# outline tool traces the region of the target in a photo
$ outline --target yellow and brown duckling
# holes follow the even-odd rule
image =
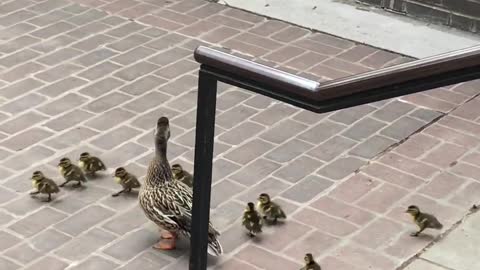
[[[77,166],[73,164],[69,158],[62,158],[59,163],[58,166],[60,173],[64,178],[66,181],[60,185],[58,186],[62,187],[66,185],[68,183],[72,181],[76,181],[78,183],[72,186],[74,187],[80,187],[82,184],[82,182],[87,182],[87,180],[84,174],[81,169]]]
[[[250,202],[249,202],[243,214],[243,217],[242,224],[248,231],[249,236],[253,237],[257,234],[262,232],[262,230],[263,220],[255,209],[255,207],[254,203]]]
[[[170,135],[169,120],[165,117],[161,117],[157,121],[154,137],[155,155],[149,165],[145,181],[140,190],[139,197],[139,201],[140,205],[148,219],[155,223],[159,228],[163,230],[160,241],[153,247],[162,250],[171,250],[176,248],[176,240],[179,233],[189,238],[192,227],[192,189],[182,182],[173,180],[173,174],[167,158],[167,145]],[[210,222],[208,230],[208,253],[214,256],[219,256],[224,252],[218,239],[219,233]]]
[[[93,176],[97,173],[95,172],[102,170],[106,170],[106,166],[105,165],[98,157],[90,155],[90,153],[86,152],[84,152],[80,154],[80,156],[78,164],[85,174],[89,176]]]
[[[33,188],[37,191],[30,192],[30,195],[44,194],[48,194],[47,202],[51,202],[51,194],[54,193],[58,193],[60,190],[56,183],[51,179],[44,176],[44,174],[40,171],[34,171],[31,180],[32,180],[32,184]]]
[[[126,192],[128,193],[132,191],[132,189],[136,188],[140,188],[141,185],[137,178],[132,174],[126,171],[123,167],[118,167],[115,171],[114,175],[116,182],[120,184],[123,188],[122,190],[116,193],[112,194],[113,197],[119,196],[121,193]]]
[[[412,233],[411,232],[411,236],[417,237],[422,231],[428,228],[433,229],[441,230],[444,226],[439,222],[437,218],[431,214],[421,212],[418,206],[412,205],[410,205],[405,212],[410,214],[413,218],[414,223],[419,227],[419,231]]]
[[[286,219],[286,215],[279,205],[271,201],[269,194],[263,193],[259,195],[258,199],[257,208],[261,216],[268,221],[274,223],[272,224],[276,224],[278,219]]]
[[[319,264],[315,262],[315,261],[312,254],[311,253],[307,253],[304,258],[304,260],[305,266],[300,269],[301,270],[321,270],[321,268]]]
[[[184,170],[180,164],[175,164],[173,165],[172,166],[172,170],[173,176],[175,180],[183,182],[183,183],[192,188],[193,186],[193,176],[188,172]]]

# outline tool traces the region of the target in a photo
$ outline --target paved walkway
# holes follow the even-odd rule
[[[14,0],[0,4],[0,55],[0,264],[0,270],[29,269],[186,269],[188,241],[183,243],[176,252],[156,252],[149,247],[158,239],[157,231],[138,208],[135,196],[110,197],[119,188],[111,178],[112,170],[121,165],[142,177],[152,154],[152,128],[159,115],[171,117],[173,141],[169,146],[169,159],[191,169],[193,160],[197,66],[192,57],[192,50],[198,45],[220,46],[227,50],[288,71],[321,80],[340,77],[411,60],[401,56],[204,1],[186,1]],[[439,232],[416,239],[407,236],[414,227],[402,211],[408,204],[417,204],[427,211],[436,213],[447,229],[463,218],[480,194],[480,154],[479,99],[473,99],[479,92],[478,81],[327,114],[317,115],[223,84],[218,102],[212,209],[212,221],[222,233],[221,238],[226,254],[218,260],[211,260],[211,269],[262,269],[283,270],[299,268],[305,252],[312,252],[327,270],[388,270],[397,268],[430,243]],[[61,182],[55,166],[61,157],[77,158],[83,150],[101,156],[111,169],[103,177],[90,181],[84,190],[65,189],[49,204],[29,197],[31,172],[38,169]],[[269,192],[286,210],[289,218],[285,225],[267,229],[257,241],[248,240],[238,222],[246,202],[255,198],[259,192]],[[434,254],[425,253],[424,257],[432,259]]]

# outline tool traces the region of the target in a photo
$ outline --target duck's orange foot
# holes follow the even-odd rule
[[[161,233],[161,239],[173,239],[177,238],[177,234],[174,232],[172,232],[164,230]]]
[[[154,249],[161,250],[174,250],[176,247],[176,241],[173,239],[163,239],[158,242],[158,243],[153,246]]]

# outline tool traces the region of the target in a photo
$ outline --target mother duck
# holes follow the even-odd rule
[[[170,250],[175,249],[178,234],[182,234],[189,238],[191,229],[192,193],[190,188],[182,182],[173,180],[173,175],[167,157],[167,143],[170,137],[169,120],[165,116],[158,119],[154,135],[155,139],[155,156],[149,165],[145,182],[140,191],[139,196],[139,203],[148,218],[164,230],[161,234],[161,240],[153,247],[162,250]],[[217,239],[219,234],[215,228],[210,223],[208,237],[208,253],[214,256],[217,256],[223,253],[221,245]]]

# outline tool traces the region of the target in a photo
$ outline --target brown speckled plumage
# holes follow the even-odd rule
[[[166,117],[162,117],[158,120],[155,135],[155,145],[156,151],[154,159],[150,162],[144,184],[140,191],[139,198],[139,202],[147,217],[161,228],[168,231],[182,234],[190,238],[191,225],[192,197],[192,189],[180,181],[173,181],[172,171],[166,156],[167,144],[170,134],[168,119]],[[216,256],[222,254],[222,248],[217,238],[219,234],[210,224],[209,233],[209,254]]]

